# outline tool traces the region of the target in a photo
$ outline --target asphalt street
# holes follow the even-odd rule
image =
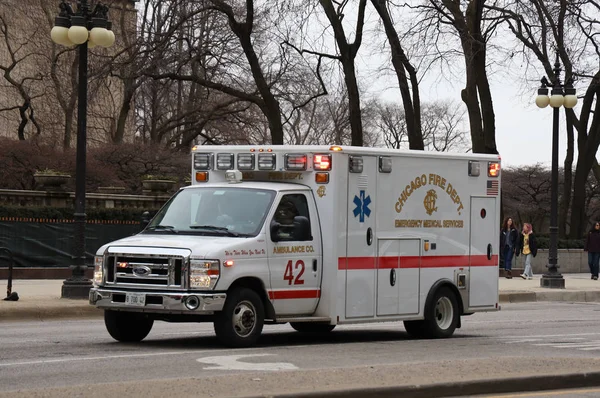
[[[419,377],[422,383],[456,378],[456,374],[484,378],[500,375],[542,374],[550,369],[557,373],[581,370],[600,369],[600,304],[545,303],[505,304],[501,312],[478,314],[463,318],[463,325],[450,340],[413,340],[408,337],[401,323],[390,323],[341,326],[328,335],[304,335],[294,331],[289,325],[266,326],[259,346],[249,349],[227,349],[219,346],[214,336],[211,324],[172,324],[157,322],[149,336],[140,344],[122,344],[111,340],[101,320],[26,322],[0,322],[0,397],[11,391],[20,390],[19,397],[28,392],[36,396],[55,396],[86,391],[106,392],[108,388],[127,387],[133,393],[138,385],[153,386],[147,396],[159,395],[159,387],[175,392],[172,387],[183,385],[182,379],[199,383],[210,378],[210,396],[249,396],[263,393],[265,389],[314,390],[368,383],[372,385],[388,385],[391,379]],[[360,379],[369,375],[367,382]]]

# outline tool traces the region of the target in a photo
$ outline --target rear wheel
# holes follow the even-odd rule
[[[214,324],[214,328],[218,339],[225,345],[232,347],[248,347],[254,345],[257,341],[262,331],[264,322],[264,307],[260,298],[256,292],[247,288],[238,288],[229,293],[224,308],[216,317]]]
[[[327,323],[303,322],[291,322],[290,324],[292,328],[299,332],[306,333],[326,333],[330,332],[334,329],[336,325],[332,325]]]
[[[127,312],[121,312],[109,310],[104,310],[104,319],[107,330],[114,339],[121,342],[138,342],[142,340],[148,335],[152,328],[154,321],[143,314]]]
[[[431,305],[427,306],[429,312],[425,314],[424,327],[424,337],[431,338],[446,338],[452,336],[459,323],[459,309],[456,297],[453,291],[447,287],[443,287],[438,289],[432,299]]]

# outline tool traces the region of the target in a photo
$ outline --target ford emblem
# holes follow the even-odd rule
[[[152,271],[149,267],[145,266],[138,266],[134,268],[133,269],[133,273],[134,275],[142,277],[142,276],[146,276],[150,275]]]

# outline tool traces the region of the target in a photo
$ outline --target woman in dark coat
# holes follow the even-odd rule
[[[500,249],[503,255],[504,267],[506,271],[505,277],[511,280],[512,276],[511,272],[512,268],[512,258],[517,246],[518,232],[514,225],[512,218],[508,216],[505,220],[502,227],[500,235]]]
[[[588,252],[588,264],[590,269],[591,275],[591,279],[598,280],[599,269],[600,253],[600,222],[596,222],[592,228],[588,233],[584,246],[584,250]]]

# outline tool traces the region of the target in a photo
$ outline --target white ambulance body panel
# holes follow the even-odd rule
[[[453,300],[436,299],[439,292],[454,297],[459,315],[498,310],[498,238],[500,206],[500,159],[495,155],[450,154],[368,148],[311,146],[198,146],[192,150],[192,186],[183,188],[187,196],[208,191],[235,198],[231,192],[265,192],[273,200],[264,214],[256,214],[250,203],[239,203],[238,216],[253,218],[261,229],[247,236],[226,233],[215,237],[142,234],[113,243],[124,250],[128,247],[140,254],[147,247],[167,252],[173,247],[189,249],[190,259],[206,259],[220,268],[211,270],[215,283],[207,291],[195,292],[190,287],[186,257],[177,277],[170,275],[175,259],[169,262],[169,283],[181,279],[179,288],[186,294],[167,292],[159,299],[168,304],[139,310],[112,299],[122,293],[116,280],[92,290],[89,301],[101,308],[152,314],[154,308],[162,314],[193,315],[216,314],[227,309],[226,301],[242,288],[255,290],[263,300],[266,319],[272,322],[310,322],[329,325],[403,320],[418,333],[419,323],[430,320],[436,305],[451,305]],[[299,236],[282,234],[281,224],[274,223],[279,210],[293,203],[297,218],[294,222],[304,232]],[[110,244],[99,250],[97,256],[104,259],[103,281],[115,277],[110,269],[120,258],[110,260]],[[188,296],[198,294],[199,306]],[[125,291],[135,290],[137,286],[127,285]],[[199,224],[188,228],[203,228]]]

